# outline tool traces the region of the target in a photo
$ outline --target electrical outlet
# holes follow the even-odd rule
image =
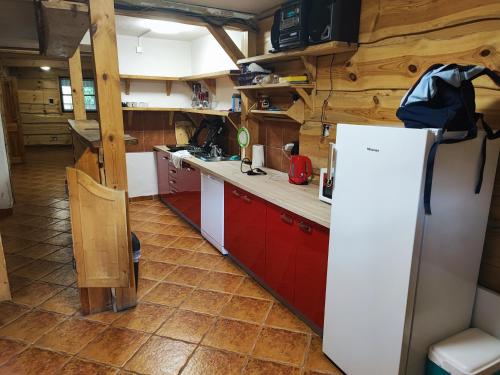
[[[330,136],[330,125],[326,124],[323,124],[322,133],[322,137],[326,137],[325,138]]]

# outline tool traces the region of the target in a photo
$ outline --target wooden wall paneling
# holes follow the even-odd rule
[[[83,82],[81,61],[80,54],[80,48],[77,48],[74,54],[68,61],[72,93],[73,112],[75,120],[87,120],[84,97],[83,90]]]
[[[11,298],[10,287],[8,277],[7,270],[1,236],[0,234],[0,301],[10,300]]]
[[[362,4],[360,28],[360,43],[368,43],[382,40],[401,35],[421,34],[433,30],[440,30],[477,21],[499,18],[500,10],[500,3],[496,0],[436,0],[432,1],[422,0],[412,2],[397,0],[363,0]]]
[[[104,161],[105,185],[111,188],[127,191],[127,182],[123,117],[121,103],[121,95],[116,36],[114,4],[113,0],[89,0],[90,25],[97,96],[99,112],[99,120]],[[136,293],[131,246],[130,227],[127,224],[128,238],[128,252],[129,268],[128,272],[130,288],[116,288],[115,297],[115,306],[116,310],[122,310],[136,305]],[[126,212],[128,223],[128,202]]]

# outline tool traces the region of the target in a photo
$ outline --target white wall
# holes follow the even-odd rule
[[[141,152],[139,153],[127,153],[126,158],[128,182],[129,197],[141,197],[154,195],[158,195],[156,166],[154,152]]]
[[[131,80],[130,85],[130,91],[128,96],[125,92],[125,86],[124,82],[121,83],[122,95],[122,102],[146,102],[151,107],[183,108],[190,107],[192,91],[185,82],[173,82],[171,94],[170,96],[166,96],[165,82],[153,81],[141,81]]]
[[[212,35],[209,35],[196,39],[191,42],[191,74],[195,75],[200,74],[232,69],[237,69],[237,67]],[[228,34],[238,47],[241,48],[243,34],[242,32],[228,31]]]
[[[13,200],[11,187],[9,167],[7,149],[2,115],[0,112],[0,209],[7,209],[12,208],[13,204]]]
[[[172,77],[190,75],[191,71],[191,47],[190,42],[149,38],[141,38],[141,42],[143,49],[143,53],[136,53],[137,37],[122,35],[117,35],[117,39],[119,66],[120,74],[142,75],[155,76],[168,76]]]
[[[479,328],[485,332],[490,334],[500,339],[500,295],[486,288],[478,287],[477,291],[472,324],[473,327]]]

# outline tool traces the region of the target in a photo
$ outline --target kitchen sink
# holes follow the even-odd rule
[[[220,156],[211,156],[205,155],[196,154],[192,155],[199,159],[206,162],[228,161],[232,159],[230,157]]]

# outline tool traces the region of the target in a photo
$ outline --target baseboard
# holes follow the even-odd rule
[[[0,218],[4,218],[12,215],[13,213],[13,208],[9,208],[7,209],[0,209]]]
[[[149,196],[142,196],[129,198],[129,202],[136,202],[145,201],[154,200],[158,200],[158,195],[151,195]]]

